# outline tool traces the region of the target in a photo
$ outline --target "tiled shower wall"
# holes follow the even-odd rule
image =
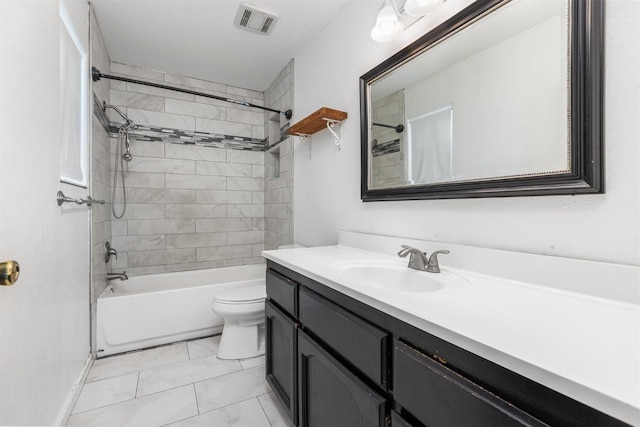
[[[266,124],[271,148],[265,153],[266,174],[265,185],[265,249],[276,249],[282,245],[294,243],[293,226],[293,138],[286,135],[286,130],[289,126],[289,122],[283,115],[275,116],[268,114]],[[278,110],[285,111],[293,106],[293,88],[294,64],[293,59],[281,72],[265,92],[265,105]]]
[[[104,205],[94,204],[91,209],[92,227],[92,232],[91,236],[92,246],[91,260],[92,264],[91,291],[91,348],[95,353],[96,319],[97,298],[107,285],[106,274],[110,267],[104,260],[104,242],[110,238],[111,232],[110,177],[110,153],[111,141],[109,136],[95,115],[92,114],[92,140],[91,145],[92,159],[91,182],[91,193],[94,198],[107,201]],[[92,8],[91,7],[90,20],[91,63],[101,69],[107,69],[110,63],[108,54]],[[92,91],[99,100],[109,103],[109,83],[106,79],[92,84]]]
[[[127,211],[121,220],[112,219],[112,246],[118,250],[118,260],[114,261],[113,268],[131,275],[256,263],[264,261],[260,255],[265,243],[265,152],[148,141],[132,140],[133,160],[126,165]],[[112,80],[110,95],[112,104],[119,107],[137,124],[167,129],[214,133],[261,139],[265,137],[265,114],[263,110],[240,106],[208,98]],[[113,63],[109,71],[115,74],[247,101],[260,106],[263,102],[263,93],[221,84]],[[110,112],[111,121],[118,121],[118,116]],[[116,148],[115,138],[112,143],[112,155]]]
[[[372,126],[372,139],[377,143],[373,151],[371,174],[371,186],[377,188],[398,185],[403,183],[405,179],[404,166],[404,136],[406,132],[398,133],[393,129],[377,126]],[[402,90],[391,94],[373,103],[372,108],[372,122],[396,126],[405,123],[405,108],[404,91]]]

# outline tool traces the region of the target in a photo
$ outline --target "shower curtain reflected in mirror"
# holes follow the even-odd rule
[[[453,122],[453,108],[452,105],[415,117],[407,119],[407,145],[406,168],[407,174],[405,181],[412,184],[416,183],[421,184],[436,182],[449,181],[453,178],[452,162]]]

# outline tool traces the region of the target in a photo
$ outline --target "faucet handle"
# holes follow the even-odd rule
[[[438,254],[448,254],[451,252],[448,250],[440,250],[433,252],[429,258],[427,267],[427,271],[429,272],[436,273],[440,273],[439,263],[437,258]]]

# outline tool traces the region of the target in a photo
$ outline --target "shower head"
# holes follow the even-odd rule
[[[116,107],[111,105],[107,105],[107,104],[103,102],[103,109],[106,111],[107,108],[110,108],[117,112],[126,122],[122,127],[126,129],[127,130],[132,130],[137,128],[137,125],[123,113],[120,109]]]
[[[130,141],[125,128],[125,151],[122,155],[122,159],[128,162],[132,161],[133,160],[133,156],[130,150],[131,146]]]
[[[125,161],[129,162],[133,160],[133,156],[130,152],[129,150],[122,155],[122,157]]]

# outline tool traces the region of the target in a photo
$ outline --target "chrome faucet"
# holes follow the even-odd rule
[[[403,258],[410,254],[410,257],[408,267],[414,269],[434,273],[440,273],[439,263],[437,258],[438,254],[448,254],[449,250],[440,250],[433,253],[427,259],[427,253],[406,245],[402,245],[402,250],[398,252],[398,256]]]
[[[107,282],[108,282],[115,279],[120,279],[121,281],[128,280],[128,277],[125,270],[124,272],[120,273],[107,273]]]

